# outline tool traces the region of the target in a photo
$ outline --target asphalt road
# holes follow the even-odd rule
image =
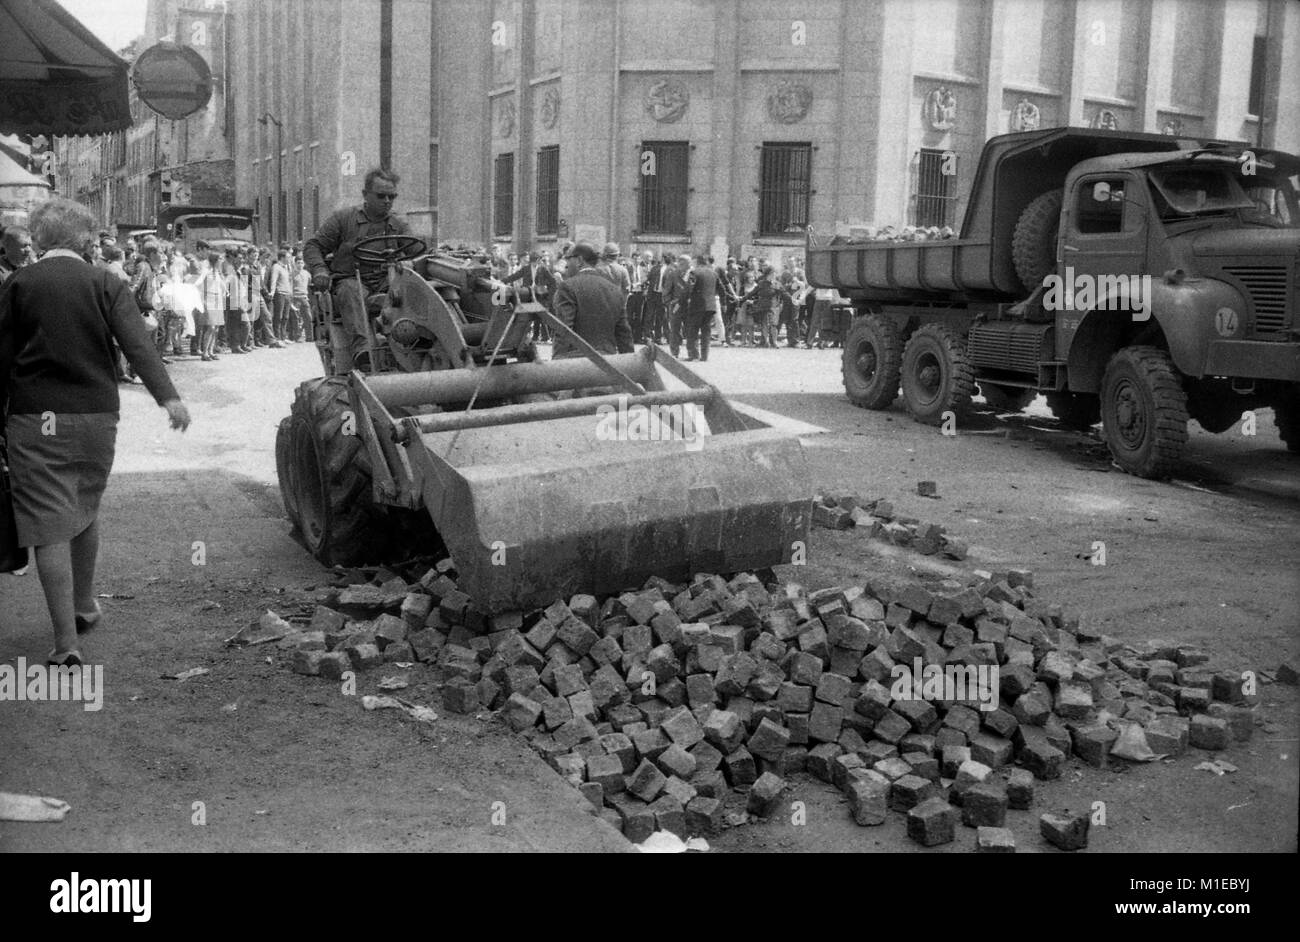
[[[433,731],[361,709],[322,682],[286,674],[253,651],[228,651],[219,642],[265,608],[289,605],[325,574],[289,537],[275,482],[274,435],[298,381],[320,373],[314,347],[302,345],[206,364],[183,358],[171,370],[195,417],[187,435],[173,434],[142,388],[125,391],[116,468],[105,503],[106,540],[99,591],[134,597],[105,601],[110,618],[87,646],[115,677],[101,713],[84,713],[70,705],[0,703],[0,754],[20,757],[0,768],[0,790],[55,795],[74,804],[62,825],[0,825],[0,849],[609,849],[622,839],[584,812],[576,795],[500,728],[483,720],[445,715]],[[900,512],[940,523],[971,544],[971,558],[957,569],[1030,567],[1040,593],[1126,641],[1165,638],[1204,645],[1224,667],[1270,671],[1299,659],[1300,458],[1283,451],[1266,410],[1259,414],[1258,435],[1192,433],[1186,464],[1173,482],[1145,482],[1112,469],[1098,438],[1061,430],[1039,402],[1018,417],[973,413],[951,438],[913,422],[900,408],[870,413],[848,405],[839,386],[839,351],[716,348],[709,362],[690,366],[740,401],[825,428],[804,438],[812,489],[891,499]],[[1040,791],[1041,809],[1106,801],[1113,811],[1093,842],[1101,850],[1295,850],[1299,794],[1295,688],[1262,687],[1261,712],[1275,730],[1229,752],[1240,772],[1219,778],[1193,768],[1203,754],[1122,773],[1078,769]],[[724,850],[913,850],[899,827],[857,829],[829,787],[800,779],[791,798],[806,803],[806,827],[774,822],[734,829],[713,842]],[[780,574],[814,588],[857,581],[873,569],[934,565],[855,534],[813,531],[807,567],[786,567]],[[35,578],[0,577],[0,659],[39,658],[49,649],[48,624]],[[1025,849],[1039,849],[1034,822],[1027,813],[1015,828]],[[211,674],[178,684],[159,674],[204,665]],[[217,811],[201,829],[192,823],[194,801]],[[1098,540],[1106,544],[1106,566],[1082,560]],[[499,800],[510,810],[507,825],[492,825],[489,812]],[[938,500],[915,495],[920,479],[938,483]],[[204,567],[191,563],[196,539],[207,547]]]

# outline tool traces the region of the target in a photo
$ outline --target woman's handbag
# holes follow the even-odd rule
[[[28,563],[28,549],[19,545],[12,500],[7,454],[3,437],[0,437],[0,572],[11,572],[24,568]]]

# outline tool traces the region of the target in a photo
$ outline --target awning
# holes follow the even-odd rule
[[[95,135],[127,128],[131,123],[128,92],[128,65],[53,0],[0,0],[0,133],[60,135]]]

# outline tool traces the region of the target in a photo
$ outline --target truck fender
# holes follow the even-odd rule
[[[1113,353],[1153,326],[1158,326],[1175,367],[1185,376],[1202,376],[1209,342],[1219,337],[1215,325],[1215,312],[1225,308],[1235,313],[1236,331],[1240,331],[1248,308],[1241,294],[1224,282],[1202,278],[1188,278],[1178,283],[1170,283],[1162,277],[1153,277],[1150,282],[1142,309],[1131,312],[1092,309],[1081,317],[1069,343],[1067,362],[1070,391],[1091,393],[1099,392],[1103,373]]]

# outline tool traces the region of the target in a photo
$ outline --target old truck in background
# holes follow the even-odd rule
[[[204,241],[212,250],[223,252],[228,248],[244,248],[253,245],[253,225],[254,211],[250,208],[170,205],[161,209],[157,215],[157,233],[159,237],[173,242],[185,253],[196,253],[198,241]]]
[[[1225,141],[1073,128],[998,135],[985,144],[958,239],[853,243],[838,237],[822,245],[809,236],[807,271],[812,286],[834,288],[852,300],[856,314],[843,350],[843,378],[849,401],[864,408],[885,409],[902,393],[909,412],[919,421],[937,424],[968,407],[977,385],[990,405],[1016,412],[1041,391],[1058,420],[1083,429],[1101,420],[1106,443],[1119,467],[1145,477],[1165,477],[1176,467],[1185,444],[1189,417],[1216,434],[1235,425],[1246,410],[1272,406],[1280,436],[1291,451],[1300,450],[1300,205],[1296,202],[1300,157]]]

